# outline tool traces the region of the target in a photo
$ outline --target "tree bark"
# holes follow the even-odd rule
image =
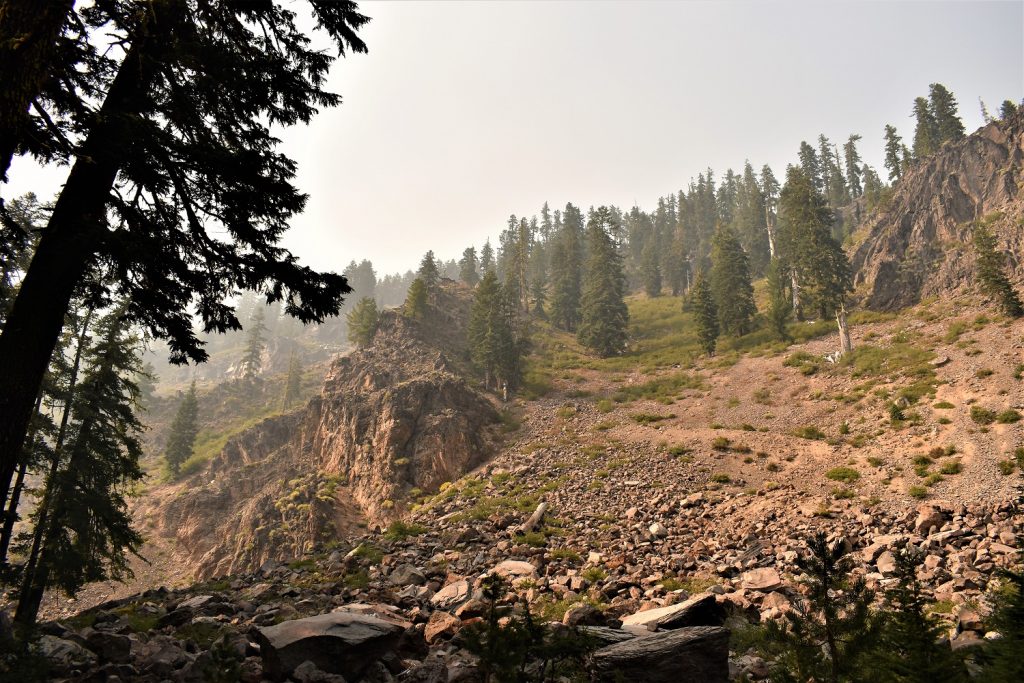
[[[47,79],[52,75],[53,63],[58,51],[58,40],[75,0],[1,0],[0,5],[0,181],[6,181],[9,168],[18,145],[23,139],[30,103],[40,94]]]
[[[852,339],[846,315],[845,305],[843,304],[837,309],[836,314],[841,347],[841,354],[845,355],[853,351]]]
[[[128,51],[96,118],[96,123],[82,146],[40,241],[0,337],[0,410],[0,485],[9,480],[16,468],[31,416],[31,410],[58,339],[72,298],[106,236],[106,206],[117,174],[124,160],[123,151],[130,143],[127,120],[139,112],[148,84],[147,72],[143,67],[142,41],[137,40]],[[6,499],[9,485],[0,491],[0,499]]]

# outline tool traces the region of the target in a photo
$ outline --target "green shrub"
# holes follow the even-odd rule
[[[631,415],[631,418],[639,424],[650,424],[665,420],[674,418],[675,414],[664,414],[642,413],[636,413]]]
[[[719,472],[711,476],[710,479],[712,482],[724,484],[729,482],[732,480],[728,474]]]
[[[933,404],[933,408],[938,409],[951,409],[955,408],[954,404],[947,401],[941,401]]]
[[[811,425],[795,429],[793,433],[796,437],[812,440],[825,440],[826,434],[816,426]]]
[[[962,469],[962,465],[959,460],[953,459],[955,460],[950,460],[943,463],[940,468],[940,473],[946,475],[953,475],[961,473]]]
[[[826,477],[831,480],[847,483],[851,483],[856,481],[860,478],[860,474],[856,470],[849,467],[837,467],[831,469],[826,473]]]
[[[976,423],[982,425],[991,425],[996,419],[997,415],[995,411],[983,408],[982,406],[976,405],[972,405],[970,412],[970,418]]]
[[[711,447],[716,450],[729,450],[731,443],[729,439],[723,436],[720,436],[713,439]]]
[[[918,485],[913,485],[908,488],[907,492],[910,497],[917,499],[924,499],[928,494],[928,490],[926,487]]]
[[[1014,471],[1016,467],[1016,464],[1014,460],[1004,460],[998,462],[997,466],[1001,474],[1005,476],[1011,475]]]
[[[1013,409],[1008,409],[998,413],[995,417],[996,423],[1005,424],[1015,423],[1021,420],[1021,414],[1017,411]]]
[[[402,540],[411,536],[417,536],[426,532],[427,528],[421,524],[413,523],[407,523],[400,520],[396,520],[390,524],[383,537],[393,541]]]

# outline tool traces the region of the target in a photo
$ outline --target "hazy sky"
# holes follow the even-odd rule
[[[448,259],[500,232],[510,213],[534,215],[546,199],[554,209],[567,203],[652,207],[658,197],[683,187],[709,165],[719,178],[728,166],[740,171],[746,158],[758,169],[768,162],[780,178],[802,139],[814,142],[821,131],[840,145],[852,131],[863,135],[861,155],[881,172],[882,126],[892,122],[909,144],[914,129],[910,115],[913,97],[927,94],[929,82],[941,81],[955,93],[969,132],[981,125],[979,95],[994,113],[1003,99],[1024,97],[1024,2],[496,2],[473,2],[364,2],[360,7],[374,19],[362,34],[371,51],[336,62],[329,85],[345,99],[339,108],[321,113],[310,126],[285,132],[286,150],[300,163],[299,186],[312,195],[306,213],[295,220],[286,242],[310,266],[341,270],[350,259],[371,258],[380,273],[413,268],[427,248]],[[44,196],[63,182],[63,171],[41,175],[22,163],[15,165],[6,197],[36,187]]]

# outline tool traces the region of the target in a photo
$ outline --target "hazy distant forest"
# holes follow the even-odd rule
[[[308,198],[294,185],[295,165],[278,143],[275,128],[308,122],[319,110],[339,103],[323,81],[336,57],[367,50],[358,33],[367,20],[353,1],[312,1],[320,42],[315,45],[286,3],[150,2],[99,1],[80,8],[69,1],[0,0],[0,172],[5,180],[14,157],[26,155],[68,171],[58,197],[21,196],[4,201],[0,261],[0,497],[4,509],[0,541],[0,577],[12,596],[17,624],[30,630],[47,589],[73,594],[88,582],[125,576],[144,539],[130,517],[129,500],[141,482],[145,409],[162,383],[179,409],[164,458],[172,476],[192,456],[199,413],[194,380],[236,381],[240,392],[263,375],[287,374],[282,406],[295,405],[303,366],[372,341],[381,309],[399,307],[408,318],[422,317],[442,277],[474,288],[469,343],[472,363],[484,385],[506,398],[522,386],[532,321],[544,321],[573,334],[596,357],[619,355],[630,346],[627,294],[680,297],[679,305],[693,312],[702,351],[712,357],[720,339],[756,333],[785,339],[792,321],[836,318],[843,329],[853,276],[843,246],[867,217],[886,208],[896,183],[921,159],[966,136],[954,94],[936,82],[909,104],[916,127],[902,133],[891,125],[833,141],[822,135],[794,144],[793,164],[778,170],[745,161],[740,169],[707,170],[651,207],[547,205],[510,217],[494,244],[488,239],[452,256],[428,253],[406,273],[379,274],[370,261],[354,258],[338,273],[313,271],[278,243]],[[981,232],[976,247],[992,266],[982,277],[1010,315],[1021,315],[1020,301],[1005,280],[993,245]],[[884,145],[885,169],[870,168],[860,157],[863,145]],[[1007,99],[989,119],[1014,116],[1018,106]],[[25,48],[13,47],[24,34],[46,36]],[[754,282],[764,279],[764,296],[756,303]]]

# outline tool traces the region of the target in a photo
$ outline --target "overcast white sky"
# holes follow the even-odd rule
[[[350,259],[370,258],[380,274],[414,267],[428,248],[447,259],[499,232],[510,213],[533,215],[547,199],[552,206],[612,204],[650,208],[658,197],[681,188],[703,168],[740,170],[748,157],[757,169],[768,162],[780,177],[803,139],[813,142],[821,131],[839,144],[852,132],[863,134],[862,155],[880,171],[883,124],[892,122],[909,143],[913,130],[911,101],[938,80],[954,91],[969,132],[981,125],[979,95],[994,113],[1003,99],[1024,97],[1024,2],[778,2],[595,2],[487,2],[364,2],[360,8],[374,19],[362,34],[371,51],[336,62],[329,85],[345,99],[341,107],[321,113],[310,126],[285,133],[286,150],[300,163],[298,185],[311,196],[306,213],[296,219],[285,242],[310,266],[340,271]],[[45,196],[59,188],[65,170],[39,173],[18,162],[5,197],[32,189]]]

